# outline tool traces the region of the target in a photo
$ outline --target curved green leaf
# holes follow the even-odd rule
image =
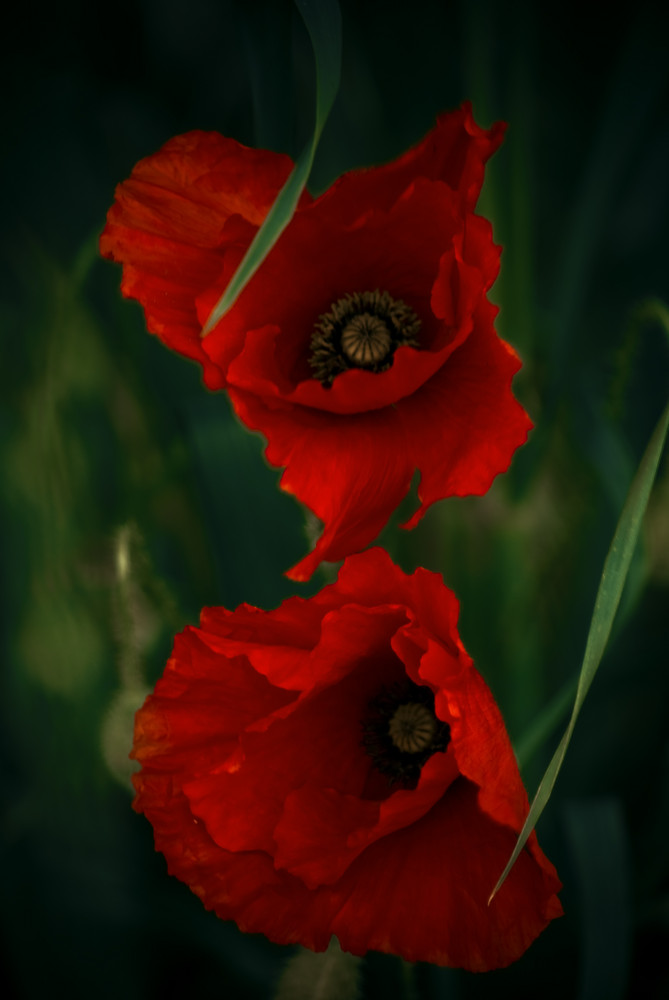
[[[260,266],[290,221],[309,177],[320,137],[334,101],[339,86],[341,63],[341,15],[337,0],[294,0],[305,23],[313,46],[316,65],[317,88],[315,125],[312,137],[305,147],[224,292],[212,311],[202,331],[202,337],[206,336],[232,306],[245,286]]]
[[[641,524],[669,428],[669,403],[663,413],[652,435],[631,486],[606,559],[596,599],[571,717],[568,726],[548,766],[537,791],[513,852],[490,897],[489,903],[499,890],[527,841],[549,799],[562,764],[583,702],[596,673],[607,643],[639,534]]]

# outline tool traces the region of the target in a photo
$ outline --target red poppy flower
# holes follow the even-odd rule
[[[171,347],[202,363],[209,388],[226,388],[242,422],[266,436],[268,462],[285,468],[280,485],[309,507],[325,525],[314,550],[288,574],[306,580],[322,560],[338,560],[372,542],[409,488],[415,469],[420,469],[420,507],[407,524],[412,528],[434,501],[450,495],[483,494],[526,438],[531,421],[510,393],[511,379],[521,362],[493,330],[496,310],[485,297],[498,272],[499,256],[487,221],[473,213],[488,158],[501,142],[503,125],[484,131],[474,123],[469,104],[443,117],[421,143],[387,166],[345,174],[317,200],[305,193],[292,221],[234,306],[204,340],[199,334],[291,168],[288,157],[248,148],[214,133],[194,132],[171,140],[157,153],[140,162],[116,194],[101,241],[102,254],[124,264],[122,292],[144,305],[148,328]]]
[[[509,856],[529,806],[501,716],[486,685],[464,649],[457,633],[458,602],[437,575],[421,569],[406,577],[378,547],[347,559],[336,582],[311,599],[292,598],[270,613],[243,604],[235,611],[204,609],[200,626],[179,634],[163,677],[137,715],[133,756],[141,762],[134,806],[154,824],[156,848],[166,855],[169,872],[182,880],[221,918],[235,920],[243,931],[261,932],[274,941],[323,950],[334,933],[344,949],[360,955],[370,949],[399,954],[405,958],[481,970],[504,966],[518,958],[552,918],[562,913],[556,893],[561,884],[533,835],[490,907],[487,899]]]

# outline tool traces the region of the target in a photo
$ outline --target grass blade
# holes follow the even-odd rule
[[[224,292],[212,311],[202,331],[202,337],[206,336],[232,306],[245,286],[260,266],[290,221],[309,177],[320,137],[334,101],[339,86],[341,63],[341,15],[337,0],[294,0],[305,23],[313,46],[316,66],[317,89],[315,126],[312,137],[305,147]]]
[[[582,705],[602,658],[614,620],[638,537],[643,517],[657,470],[669,427],[669,403],[663,413],[652,435],[631,486],[606,559],[597,595],[570,721],[564,734],[548,766],[537,791],[513,852],[490,897],[490,902],[498,892],[535,826],[549,799],[562,764]]]

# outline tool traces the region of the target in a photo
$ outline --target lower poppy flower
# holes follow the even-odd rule
[[[244,605],[232,612],[219,608],[204,609],[200,626],[180,633],[162,678],[137,715],[133,756],[140,762],[134,807],[149,818],[170,873],[184,881],[219,916],[280,943],[297,943],[322,951],[336,934],[343,948],[358,955],[372,949],[424,961],[481,971],[504,966],[518,958],[552,918],[561,914],[556,873],[533,835],[492,904],[487,901],[527,814],[528,803],[503,721],[487,686],[464,649],[457,632],[458,603],[439,576],[421,569],[407,577],[380,548],[346,559],[337,580],[311,599],[291,598],[269,613]]]

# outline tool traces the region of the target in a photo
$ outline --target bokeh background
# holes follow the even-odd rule
[[[119,297],[120,269],[97,258],[96,242],[117,182],[172,135],[195,128],[214,129],[248,143],[298,154],[312,126],[315,74],[307,33],[290,0],[120,0],[16,5],[3,42],[2,264],[0,271],[2,342],[2,663],[0,707],[1,787],[2,978],[6,996],[32,999],[60,989],[75,998],[270,997],[290,953],[207,914],[185,886],[169,878],[147,822],[131,811],[128,752],[134,711],[163,668],[175,632],[196,620],[203,604],[274,606],[291,592],[310,593],[324,582],[296,586],[280,575],[306,551],[303,513],[262,460],[262,441],[236,425],[225,398],[205,391],[198,370],[145,333],[141,309]],[[531,794],[556,742],[580,662],[601,568],[629,483],[667,396],[669,272],[669,19],[665,4],[640,2],[599,17],[585,4],[343,0],[343,66],[341,92],[323,137],[310,187],[318,193],[345,169],[389,160],[423,135],[438,113],[471,98],[479,122],[509,121],[507,140],[492,162],[480,206],[505,249],[494,296],[501,306],[498,328],[525,360],[515,388],[537,425],[529,442],[486,497],[442,502],[411,535],[399,530],[400,510],[382,540],[407,571],[420,564],[441,572],[460,597],[462,638],[500,701]],[[561,871],[565,913],[511,969],[481,976],[418,966],[410,974],[393,958],[371,955],[362,966],[364,997],[660,999],[669,995],[669,725],[669,468],[664,459],[609,650],[586,703],[557,788],[538,829],[543,847]]]

